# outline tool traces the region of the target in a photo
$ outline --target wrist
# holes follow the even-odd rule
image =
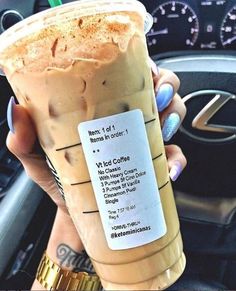
[[[82,242],[70,217],[67,213],[58,209],[46,251],[47,258],[45,261],[45,255],[42,260],[45,267],[49,272],[50,266],[54,265],[58,271],[60,268],[60,273],[64,274],[67,281],[70,275],[76,280],[80,280],[81,276],[85,282],[90,282],[88,286],[92,284],[95,289],[91,290],[97,290],[95,286],[100,286],[100,282],[98,278],[95,274],[91,261],[88,256],[84,249]],[[32,286],[32,290],[39,290],[40,286],[45,289],[46,284],[42,284],[44,280],[42,280],[43,272],[40,277],[38,272],[37,275],[37,279]],[[78,274],[78,276],[74,273],[79,273],[79,272],[84,274]],[[90,283],[94,281],[94,279],[96,283]],[[44,264],[46,260],[48,263]],[[83,290],[81,289],[75,289],[78,290]],[[83,273],[84,271],[87,275]]]
[[[52,230],[47,247],[46,252],[49,257],[57,264],[62,266],[66,269],[71,270],[73,269],[73,260],[68,261],[71,256],[77,254],[84,254],[84,247],[75,227],[69,215],[63,211],[58,208],[57,212]]]
[[[38,268],[36,276],[37,280],[41,285],[41,286],[47,290],[63,290],[67,291],[71,290],[78,291],[97,291],[101,290],[101,283],[99,277],[95,274],[91,274],[84,272],[76,272],[65,270],[54,262],[48,257],[46,253],[44,253]]]

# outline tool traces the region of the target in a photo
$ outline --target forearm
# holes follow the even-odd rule
[[[46,252],[49,258],[54,262],[65,270],[93,272],[93,268],[90,260],[84,250],[82,242],[79,236],[69,215],[65,214],[64,212],[59,209],[57,212],[52,230],[47,247]],[[32,287],[32,290],[43,290],[42,287],[37,280],[35,280]]]

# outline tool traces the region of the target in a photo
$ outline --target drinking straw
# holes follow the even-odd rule
[[[48,0],[49,3],[51,7],[55,7],[61,5],[62,5],[62,1],[60,0]]]

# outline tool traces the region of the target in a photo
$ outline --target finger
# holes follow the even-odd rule
[[[178,90],[180,85],[180,81],[176,74],[173,72],[169,70],[161,68],[159,68],[159,80],[156,88],[155,88],[156,90],[163,84],[169,83],[170,84],[173,86],[174,92],[175,94]]]
[[[10,117],[8,115],[8,123],[14,124],[14,134],[11,130],[7,137],[6,143],[8,148],[21,162],[28,176],[40,186],[47,192],[51,195],[53,195],[58,191],[56,186],[52,175],[46,163],[44,155],[40,155],[35,152],[35,147],[37,140],[36,136],[36,132],[30,117],[27,112],[22,106],[13,104],[12,107],[12,121],[9,121]]]
[[[156,63],[150,58],[149,57],[149,62],[150,64],[153,77],[158,76],[159,73],[158,70]]]
[[[167,159],[169,170],[169,175],[172,181],[176,181],[179,176],[182,172],[185,167],[186,167],[187,163],[187,161],[181,149],[176,145],[166,145],[165,148]]]
[[[26,110],[21,106],[15,104],[13,97],[12,97],[9,103],[8,108],[7,117],[9,126],[11,130],[8,136],[7,141],[7,145],[10,151],[17,155],[18,158],[33,151],[33,149],[36,139],[36,135],[35,130],[29,117]]]
[[[160,115],[161,124],[163,125],[163,124],[166,119],[171,113],[175,112],[179,115],[180,119],[181,123],[182,122],[186,114],[186,107],[182,99],[179,95],[180,94],[176,93],[173,98],[170,104],[169,105]]]
[[[44,168],[46,163],[43,156],[41,156],[35,153],[34,149],[36,142],[36,133],[31,120],[27,112],[22,106],[18,105],[13,105],[13,114],[14,134],[10,131],[7,137],[6,143],[9,150],[20,160],[24,167],[28,175],[34,180],[38,180],[37,175],[40,174],[40,177],[46,175],[44,171],[39,171],[39,169]]]
[[[8,148],[21,162],[28,176],[43,189],[60,208],[67,213],[64,201],[60,194],[57,186],[49,168],[48,167],[44,155],[40,155],[35,151],[37,143],[36,132],[31,119],[27,112],[23,107],[19,105],[15,105],[10,102],[9,105],[13,107],[10,110],[8,106],[8,122],[9,126],[12,130],[8,134],[6,143]]]
[[[177,76],[172,72],[168,70],[164,69],[159,69],[159,74],[153,77],[155,93],[156,95],[156,100],[159,113],[160,112],[161,112],[166,108],[168,107],[179,88],[180,82]]]
[[[168,142],[178,130],[186,114],[186,108],[181,98],[178,94],[175,94],[175,95],[172,101],[169,105],[160,115],[160,119],[162,127],[162,132],[164,142]]]

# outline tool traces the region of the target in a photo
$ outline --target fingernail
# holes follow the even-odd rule
[[[181,163],[177,161],[176,161],[172,167],[169,173],[169,175],[172,181],[176,181],[177,179],[180,175],[183,169]]]
[[[14,133],[15,133],[13,121],[13,111],[15,104],[16,104],[13,96],[10,99],[9,104],[8,102],[7,113],[7,118],[8,126],[11,132]]]
[[[163,140],[166,142],[168,142],[177,131],[180,125],[181,121],[179,114],[178,114],[174,112],[174,113],[169,114],[165,120],[163,126],[162,130]]]
[[[156,64],[151,58],[149,59],[152,72],[156,77],[158,74],[158,69]]]
[[[173,97],[174,91],[174,90],[171,84],[165,83],[166,84],[162,84],[158,90],[158,91],[156,95],[156,100],[159,113],[160,112],[162,112],[170,103]]]

